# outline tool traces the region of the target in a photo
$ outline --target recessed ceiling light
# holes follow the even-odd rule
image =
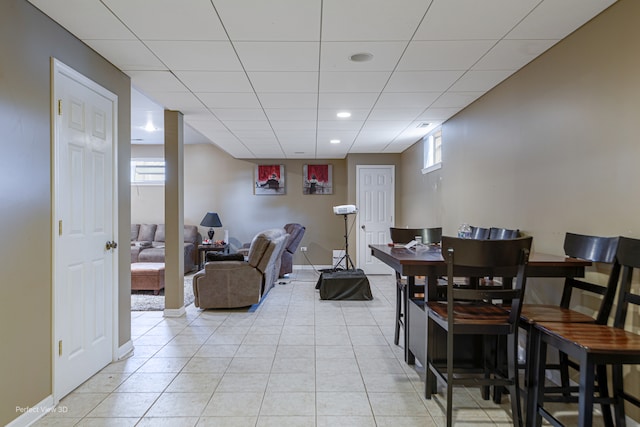
[[[341,142],[341,140],[337,139],[334,139],[330,140],[330,143],[333,144],[337,144]]]
[[[344,111],[342,112],[338,112],[337,115],[338,118],[347,118],[351,117],[351,113],[349,112]]]
[[[357,53],[350,56],[349,59],[354,62],[365,62],[369,61],[373,59],[373,55],[371,53],[365,52],[360,52],[362,53]]]

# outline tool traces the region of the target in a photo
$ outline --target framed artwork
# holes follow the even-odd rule
[[[324,164],[322,165],[303,165],[303,194],[315,195],[313,194],[322,195],[328,195],[333,194],[332,177],[332,165],[328,164]]]
[[[256,165],[255,172],[255,195],[281,195],[285,194],[286,187],[285,182],[284,165]]]

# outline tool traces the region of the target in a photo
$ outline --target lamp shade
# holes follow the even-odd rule
[[[217,213],[212,212],[208,212],[204,217],[202,220],[200,224],[201,226],[210,227],[220,227],[223,225],[222,224],[219,217]]]

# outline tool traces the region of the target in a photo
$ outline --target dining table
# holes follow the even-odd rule
[[[427,301],[437,299],[438,278],[447,275],[447,267],[439,245],[419,245],[408,248],[402,245],[384,244],[369,244],[372,256],[389,266],[401,275],[406,277],[407,283],[402,302],[404,309],[404,351],[405,363],[414,364],[417,356],[421,365],[426,366],[426,331],[427,321],[424,307]],[[531,252],[526,270],[526,277],[548,278],[584,277],[586,267],[591,266],[591,261],[551,254]],[[416,277],[425,276],[425,288],[416,285]],[[416,293],[424,293],[424,300],[419,302],[410,296]]]

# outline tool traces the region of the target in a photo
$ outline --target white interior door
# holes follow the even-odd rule
[[[114,249],[108,249],[106,243],[114,240],[114,220],[113,207],[115,203],[113,185],[114,133],[114,114],[117,109],[117,97],[58,61],[53,61],[54,84],[54,207],[54,398],[58,400],[67,394],[113,360],[114,350],[114,306],[117,276],[114,272],[116,260]]]
[[[358,267],[362,269],[368,274],[392,274],[392,269],[372,256],[368,244],[385,244],[390,241],[389,228],[393,225],[395,200],[394,183],[395,167],[391,165],[357,165],[357,174],[358,220],[358,236],[357,240],[358,250]]]

